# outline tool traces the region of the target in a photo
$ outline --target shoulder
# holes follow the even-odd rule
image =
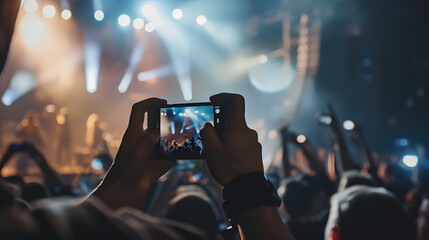
[[[68,239],[71,235],[73,239],[99,239],[103,238],[112,239],[194,239],[210,239],[203,231],[188,225],[173,221],[153,217],[136,209],[130,208],[124,208],[114,211],[110,209],[97,199],[92,198],[84,201],[81,199],[58,199],[41,202],[33,209],[32,213],[41,227],[41,234],[48,238]]]

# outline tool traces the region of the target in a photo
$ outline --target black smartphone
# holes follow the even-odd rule
[[[201,140],[200,131],[204,126],[208,122],[214,125],[216,132],[220,136],[225,125],[225,120],[226,112],[224,112],[222,106],[209,103],[191,103],[187,104],[170,104],[162,106],[158,106],[152,109],[148,113],[148,129],[155,129],[160,131],[160,140],[153,151],[151,157],[155,159],[205,159],[205,154],[204,147]]]
[[[317,116],[317,120],[319,124],[329,126],[332,124],[332,116],[331,116],[328,114],[318,113]]]

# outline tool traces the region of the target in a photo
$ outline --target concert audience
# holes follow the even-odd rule
[[[273,178],[282,179],[279,190],[283,203],[280,212],[276,209],[280,202],[275,190],[263,175],[262,150],[256,132],[248,127],[245,118],[244,97],[234,94],[219,94],[209,98],[214,104],[227,106],[229,119],[221,139],[211,124],[206,124],[201,131],[201,138],[207,158],[207,166],[211,176],[199,177],[201,173],[194,172],[189,176],[176,166],[172,174],[165,174],[176,164],[172,160],[153,160],[148,156],[159,139],[159,133],[143,130],[144,115],[151,106],[165,104],[165,100],[152,98],[133,104],[128,125],[113,164],[103,149],[102,168],[110,167],[102,181],[90,195],[76,197],[79,185],[65,179],[52,169],[38,147],[28,142],[12,144],[2,156],[0,163],[0,172],[14,154],[27,153],[40,169],[43,184],[25,181],[27,171],[21,171],[22,176],[0,177],[0,239],[223,239],[315,239],[338,240],[371,239],[384,240],[429,239],[429,171],[425,163],[418,167],[418,183],[413,183],[411,175],[395,162],[384,162],[384,171],[379,171],[383,165],[376,163],[364,140],[363,135],[359,132],[362,156],[366,156],[364,161],[350,153],[337,116],[333,107],[329,106],[333,132],[340,151],[339,160],[321,158],[308,142],[300,143],[295,140],[297,135],[285,127],[280,130],[283,141],[283,165],[270,172]],[[3,35],[0,47],[0,71],[4,67],[20,0],[5,0],[0,2],[0,31]],[[304,169],[289,159],[288,142],[296,145],[304,155],[307,164]],[[193,185],[183,186],[183,176],[192,178]],[[223,186],[223,212],[220,202],[219,186]],[[224,222],[227,217],[231,222],[231,226],[225,230]],[[163,211],[163,218],[157,217],[160,207]],[[206,183],[214,180],[218,185]],[[158,201],[162,205],[154,207]]]

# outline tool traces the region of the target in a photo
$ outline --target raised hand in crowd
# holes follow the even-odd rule
[[[166,100],[155,98],[150,98],[133,105],[131,113],[128,127],[123,137],[120,147],[113,164],[106,176],[98,188],[94,191],[93,195],[97,197],[110,207],[114,209],[127,206],[138,208],[143,201],[150,187],[176,163],[174,161],[166,160],[154,160],[149,158],[150,153],[159,139],[159,132],[149,132],[143,129],[144,115],[152,106],[166,104]]]
[[[261,145],[258,141],[257,133],[247,126],[245,118],[245,100],[241,95],[224,93],[213,96],[210,99],[212,103],[227,106],[229,118],[221,137],[216,133],[215,129],[211,124],[207,123],[201,131],[202,140],[207,152],[207,160],[210,171],[215,180],[224,186],[224,209],[230,209],[226,212],[230,220],[232,217],[239,227],[241,236],[247,239],[293,239],[291,235],[283,223],[275,207],[262,200],[258,202],[259,195],[270,194],[269,191],[254,185],[255,181],[265,181],[257,177],[263,176],[262,149]],[[238,207],[246,205],[247,208]]]

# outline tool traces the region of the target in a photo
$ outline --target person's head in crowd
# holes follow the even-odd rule
[[[178,190],[178,195],[169,201],[165,216],[166,218],[189,224],[198,228],[202,229],[213,236],[219,234],[220,216],[215,207],[211,199],[206,195],[201,187],[194,185],[190,185],[185,187],[180,187]]]
[[[411,172],[407,169],[404,168],[397,164],[387,164],[387,165],[384,171],[384,177],[382,178],[385,188],[395,194],[395,195],[400,201],[404,201],[405,197],[409,191],[413,188],[413,184],[411,180]]]
[[[322,189],[317,183],[316,178],[309,176],[303,177],[296,177],[288,181],[282,186],[279,189],[279,193],[282,197],[284,209],[286,214],[291,221],[308,221],[311,217],[315,215],[319,212],[320,208],[321,201],[324,196]]]
[[[18,197],[28,203],[31,203],[37,200],[41,199],[48,198],[49,196],[47,189],[42,185],[38,183],[33,182],[29,183],[25,183],[23,179],[19,176],[8,176],[10,177],[5,177],[3,182],[1,183],[1,187],[4,189],[8,189],[12,188],[16,190],[12,191],[15,193],[14,196]]]
[[[331,208],[329,218],[325,230],[325,240],[359,240],[363,239],[368,240],[407,240],[409,232],[408,224],[405,212],[401,204],[393,194],[383,188],[377,188],[361,185],[357,185],[348,188],[334,195],[331,200]]]
[[[338,188],[338,192],[343,192],[346,188],[357,185],[374,186],[375,186],[374,180],[371,176],[367,174],[363,174],[359,171],[355,170],[352,170],[344,172],[340,180]]]
[[[31,204],[33,202],[41,199],[48,198],[48,193],[45,187],[42,185],[38,183],[33,183],[27,183],[22,185],[21,188],[22,193],[21,198],[27,202]]]
[[[424,198],[420,207],[419,214],[419,215],[417,219],[417,240],[425,240],[429,239],[429,195],[428,198]]]

